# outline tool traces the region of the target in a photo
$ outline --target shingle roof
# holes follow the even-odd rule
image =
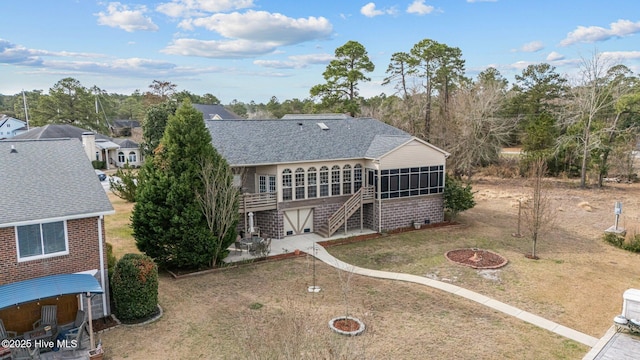
[[[44,126],[35,128],[15,136],[13,139],[49,139],[72,138],[81,139],[83,133],[88,131],[70,124],[49,124]],[[112,140],[108,137],[101,134],[96,134],[96,139]]]
[[[193,107],[202,113],[203,113],[203,120],[210,120],[214,119],[215,115],[219,115],[220,119],[230,120],[237,119],[241,119],[241,117],[228,110],[222,105],[211,105],[193,104]]]
[[[112,121],[113,126],[117,128],[131,128],[140,127],[140,122],[135,120],[121,119],[116,119]]]
[[[208,120],[206,124],[212,136],[212,143],[231,165],[235,166],[329,160],[363,158],[367,157],[374,158],[382,155],[412,138],[410,134],[374,119],[368,118],[346,118],[342,119],[330,118],[325,119],[319,118],[308,119],[309,118],[291,118],[276,120]],[[324,123],[329,129],[324,131],[317,123]]]
[[[139,146],[139,144],[130,139],[119,139],[115,138],[117,139],[113,139],[113,143],[114,142],[120,146],[120,148],[127,148],[125,149],[134,148],[138,148]]]
[[[81,143],[78,139],[59,139],[57,140],[8,140],[0,142],[0,179],[2,179],[2,196],[0,196],[0,226],[34,220],[42,220],[63,217],[80,217],[84,214],[107,214],[113,212],[113,208],[86,155]],[[13,146],[16,152],[11,152]]]

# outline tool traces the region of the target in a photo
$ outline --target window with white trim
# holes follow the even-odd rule
[[[129,152],[128,159],[129,162],[137,162],[137,156],[135,152],[134,151],[130,151],[132,152]]]
[[[320,169],[319,178],[320,176],[320,197],[324,197],[329,196],[329,170],[327,166],[322,166]]]
[[[347,164],[343,168],[342,173],[343,171],[342,182],[343,186],[343,190],[342,192],[344,195],[353,193],[352,192],[352,171],[351,166]]]
[[[331,176],[331,195],[334,196],[340,195],[340,168],[337,164],[332,167]]]
[[[310,198],[316,198],[317,196],[317,171],[315,167],[310,167],[307,171],[307,197]]]
[[[292,200],[292,173],[290,169],[284,169],[282,173],[282,191],[283,201],[290,200]]]
[[[275,193],[276,191],[276,176],[274,175],[259,175],[259,181],[258,188],[259,193]]]
[[[118,152],[118,162],[120,163],[124,163],[126,161],[125,158],[125,154],[122,152]]]
[[[353,169],[354,175],[354,186],[353,191],[356,192],[362,187],[363,175],[362,169],[362,165],[360,164],[356,164]]]
[[[67,236],[66,221],[54,222],[19,226],[16,227],[16,238],[18,253],[18,260],[22,261],[69,254],[68,253],[68,243]]]
[[[295,172],[295,196],[296,200],[305,198],[305,172],[303,168],[297,168]]]

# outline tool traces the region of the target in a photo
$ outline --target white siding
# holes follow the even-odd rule
[[[406,144],[397,148],[380,158],[380,169],[393,169],[426,166],[444,165],[446,161],[445,154],[417,140],[414,140]]]

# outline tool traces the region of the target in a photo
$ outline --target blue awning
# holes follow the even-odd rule
[[[0,285],[0,309],[11,306],[46,298],[70,294],[91,293],[103,293],[103,290],[95,277],[88,274],[59,274],[31,279],[4,285]]]

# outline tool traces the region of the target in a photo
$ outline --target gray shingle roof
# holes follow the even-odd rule
[[[206,120],[214,119],[214,116],[217,115],[222,119],[241,119],[241,117],[234,113],[228,110],[222,105],[211,105],[193,104],[193,107],[202,113],[203,113],[203,119]]]
[[[72,138],[81,139],[82,133],[89,131],[72,125],[66,124],[49,124],[44,126],[35,128],[15,136],[11,139],[49,139]],[[96,139],[112,140],[108,137],[101,134],[96,134]]]
[[[118,139],[117,138],[113,139],[113,143],[114,142],[120,146],[120,148],[127,148],[125,149],[134,148],[138,148],[139,146],[139,144],[130,139]]]
[[[367,157],[374,158],[384,154],[412,138],[408,133],[374,119],[368,118],[346,118],[342,119],[330,118],[325,119],[319,118],[308,119],[309,118],[291,118],[276,120],[209,120],[206,124],[211,134],[214,147],[224,156],[231,165],[235,166],[329,160],[364,158]],[[329,129],[324,131],[317,123],[324,123]]]
[[[0,226],[20,222],[65,217],[80,217],[84,214],[107,214],[113,212],[113,208],[86,155],[79,139],[59,139],[57,140],[8,140],[0,142],[0,174],[2,193],[0,197]],[[11,153],[13,145],[17,152]]]

